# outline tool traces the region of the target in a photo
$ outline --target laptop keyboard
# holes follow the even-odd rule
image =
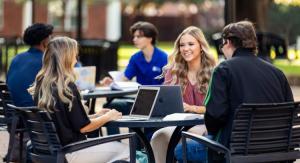
[[[130,116],[122,116],[122,118],[120,119],[118,119],[118,121],[122,121],[131,120],[147,120],[147,118],[146,117],[142,117]]]

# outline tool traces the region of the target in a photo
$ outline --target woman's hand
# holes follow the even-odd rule
[[[105,77],[99,82],[100,84],[100,86],[108,86],[114,81],[109,77]]]
[[[111,121],[119,119],[122,117],[122,113],[117,111],[118,110],[113,109],[111,110],[109,110],[109,111],[105,113],[105,117],[106,115],[109,119],[109,121]]]
[[[188,112],[193,113],[195,112],[194,106],[192,105],[186,104],[188,103],[183,103],[184,112]]]
[[[112,109],[103,108],[99,110],[96,114],[97,116],[101,116],[105,114],[111,110]]]
[[[204,107],[206,106],[201,106],[191,105],[184,103],[183,102],[184,112],[197,113],[201,114],[205,113],[206,108]]]

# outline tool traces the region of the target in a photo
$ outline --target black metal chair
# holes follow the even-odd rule
[[[300,153],[298,149],[300,146],[300,102],[292,102],[288,103],[258,104],[243,104],[236,110],[233,123],[229,147],[228,148],[217,142],[198,135],[185,132],[182,133],[183,155],[184,162],[186,162],[186,139],[192,139],[201,143],[208,147],[211,150],[224,155],[226,162],[238,163],[243,162],[243,163],[252,162],[274,162],[285,161],[287,162],[295,160],[300,157]]]
[[[30,160],[35,163],[52,163],[56,162],[59,163],[68,162],[65,158],[65,154],[76,151],[93,146],[113,141],[116,141],[124,139],[129,139],[130,157],[130,163],[135,163],[136,159],[135,146],[135,133],[130,133],[114,135],[86,140],[62,146],[59,138],[56,131],[55,125],[47,112],[41,110],[36,107],[18,107],[11,105],[8,106],[11,108],[17,110],[17,112],[21,114],[24,122],[28,130],[31,142],[32,149],[28,150],[29,161]],[[116,161],[119,162],[125,162],[123,161]]]
[[[11,96],[7,86],[6,83],[0,83],[0,96],[3,116],[1,116],[1,125],[5,126],[7,130],[9,133],[9,143],[6,158],[4,158],[4,161],[9,162],[12,158],[14,151],[12,150],[16,150],[15,146],[16,141],[15,143],[16,138],[15,136],[19,134],[19,159],[22,160],[23,156],[23,150],[22,152],[23,146],[23,142],[24,132],[25,130],[23,125],[18,120],[18,115],[17,115],[15,110],[8,107],[8,104],[12,104],[13,102],[11,98]]]
[[[1,96],[0,99],[0,131],[4,131],[2,130],[6,131],[7,130],[7,126],[6,119],[4,113],[3,102]],[[2,90],[8,90],[6,84],[1,81],[0,82],[0,92],[2,92]]]

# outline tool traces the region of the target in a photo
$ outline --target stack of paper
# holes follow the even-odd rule
[[[170,114],[164,117],[163,120],[169,121],[174,120],[188,120],[199,119],[203,119],[204,117],[204,115],[203,114],[187,113],[172,113],[174,114]]]
[[[134,89],[139,89],[137,88],[141,85],[136,82],[128,82],[130,81],[126,82],[122,82],[120,81],[118,82],[114,81],[110,86],[112,90],[119,90]]]
[[[121,71],[109,71],[109,75],[111,76],[114,81],[122,81],[124,76],[123,72]]]

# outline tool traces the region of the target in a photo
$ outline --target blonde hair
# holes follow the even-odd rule
[[[199,43],[202,50],[200,53],[200,61],[199,63],[201,68],[198,70],[196,78],[197,79],[197,83],[196,83],[198,88],[201,93],[206,94],[206,93],[211,75],[213,69],[215,65],[215,61],[210,52],[209,47],[209,46],[201,29],[198,28],[194,26],[190,26],[185,29],[177,38],[174,44],[174,50],[170,57],[169,58],[169,62],[167,66],[163,69],[170,69],[171,73],[172,76],[171,81],[164,81],[171,84],[175,84],[177,83],[181,85],[184,91],[189,80],[188,79],[187,75],[188,71],[188,67],[187,63],[181,55],[180,52],[180,40],[183,35],[188,34],[195,38],[198,42]]]
[[[75,81],[75,75],[73,70],[73,66],[74,60],[78,53],[78,45],[76,40],[66,37],[56,37],[49,41],[43,57],[43,64],[42,68],[37,75],[34,83],[28,90],[33,96],[37,96],[38,100],[38,107],[46,110],[50,112],[54,112],[55,108],[56,101],[53,95],[54,92],[53,89],[57,89],[58,97],[60,100],[68,105],[69,110],[71,110],[72,106],[73,93],[69,86],[70,83]]]

